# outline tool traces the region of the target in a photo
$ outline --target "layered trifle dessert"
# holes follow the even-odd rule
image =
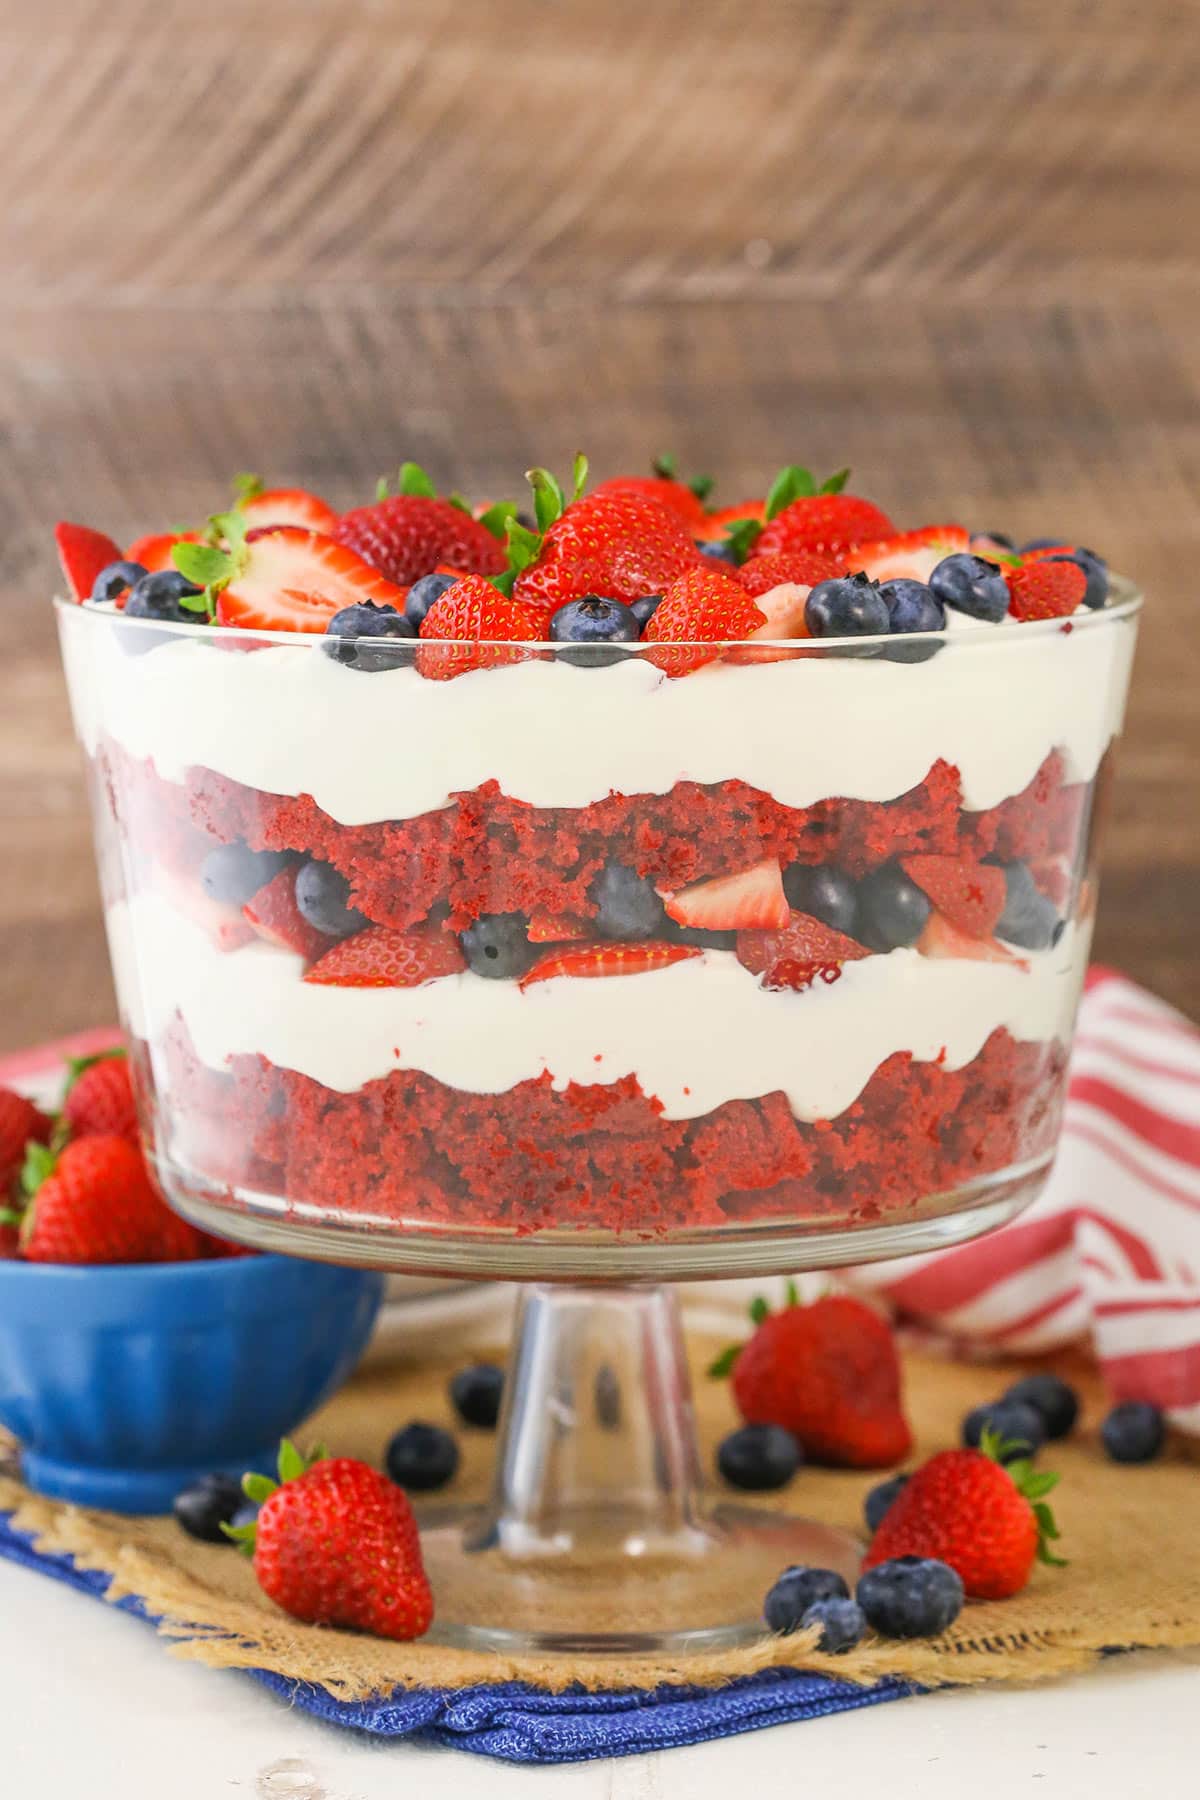
[[[762,500],[716,509],[670,471],[565,491],[547,471],[533,471],[529,511],[440,497],[422,471],[406,464],[394,491],[340,516],[311,494],[244,485],[235,504],[195,531],[117,544],[76,526],[59,527],[73,598],[59,616],[77,728],[93,769],[109,942],[158,1165],[173,1195],[392,1233],[614,1233],[633,1240],[734,1228],[850,1229],[945,1214],[1049,1162],[1094,908],[1093,838],[1132,661],[1136,601],[1094,553],[1064,542],[1023,545],[951,523],[902,531],[873,503],[789,467]]]

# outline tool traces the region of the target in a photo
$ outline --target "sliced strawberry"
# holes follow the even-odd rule
[[[329,535],[339,516],[328,504],[317,496],[301,488],[264,490],[239,503],[238,509],[249,528],[288,525]]]
[[[196,881],[159,867],[157,879],[158,885],[174,909],[200,928],[216,948],[224,952],[234,951],[253,940],[255,933],[239,907],[218,901],[205,894]]]
[[[533,943],[557,943],[573,941],[585,941],[592,935],[587,921],[578,915],[568,914],[555,915],[545,912],[535,912],[530,915],[527,933],[529,941]]]
[[[427,679],[446,680],[476,669],[525,660],[529,652],[496,648],[496,644],[530,642],[544,639],[547,628],[546,613],[505,596],[482,575],[469,575],[459,580],[432,604],[419,627],[422,645],[417,654],[417,669]]]
[[[1064,544],[1042,546],[1030,549],[1020,554],[1019,560],[1023,562],[1033,562],[1075,554],[1076,546]]]
[[[750,520],[760,523],[765,519],[766,498],[746,500],[740,504],[727,506],[708,512],[706,519],[706,536],[718,537],[740,523]]]
[[[1031,561],[1007,572],[1011,615],[1021,621],[1046,620],[1070,615],[1082,603],[1087,587],[1087,575],[1079,564],[1067,561]]]
[[[298,954],[309,962],[321,957],[328,947],[329,939],[308,922],[300,912],[295,895],[295,871],[290,868],[281,871],[243,906],[243,916],[256,935],[268,942]]]
[[[631,975],[658,970],[703,954],[697,946],[644,942],[625,943],[607,942],[576,950],[549,953],[520,980],[520,988],[561,976],[596,978]]]
[[[663,646],[652,653],[653,662],[671,677],[678,677],[699,668],[720,653],[706,645],[745,639],[766,622],[762,611],[729,572],[723,573],[703,567],[691,569],[673,581],[644,629],[643,640]]]
[[[799,495],[770,518],[757,542],[758,552],[764,555],[804,550],[836,554],[868,541],[878,541],[895,530],[892,520],[876,505],[858,496],[839,491],[817,491]]]
[[[86,526],[61,521],[53,528],[61,567],[73,598],[81,603],[90,597],[97,575],[111,563],[121,559],[122,551],[111,538]]]
[[[353,551],[316,532],[286,526],[250,541],[238,556],[238,570],[218,597],[217,623],[266,631],[324,632],[330,616],[344,607],[365,601],[403,607],[404,592],[388,581]]]
[[[303,977],[307,983],[348,987],[410,988],[439,977],[462,972],[467,966],[457,939],[443,929],[409,933],[381,926],[371,926],[327,949]]]
[[[665,897],[665,912],[677,923],[698,929],[717,930],[777,929],[787,925],[790,915],[778,861],[770,858],[737,873],[701,882]]]
[[[170,532],[143,536],[131,543],[122,554],[124,559],[138,563],[151,574],[174,568],[172,553],[175,544],[182,542],[201,542],[201,534],[197,532],[176,533]]]
[[[763,975],[764,988],[803,990],[818,978],[830,983],[837,979],[845,962],[864,959],[871,953],[856,941],[806,914],[793,911],[783,929],[739,932],[736,951],[739,962],[752,973]]]
[[[967,551],[970,537],[964,528],[952,524],[930,526],[873,542],[860,544],[844,555],[844,567],[851,572],[865,571],[873,580],[881,583],[903,578],[926,582],[936,566],[947,556]]]
[[[943,915],[933,911],[915,945],[922,955],[935,959],[955,959],[1002,963],[1025,970],[1029,968],[1027,960],[1017,956],[993,938],[979,939],[961,931]]]
[[[1001,869],[969,859],[950,856],[917,854],[900,858],[903,870],[943,916],[957,929],[977,939],[991,938],[1006,905],[1006,882]]]

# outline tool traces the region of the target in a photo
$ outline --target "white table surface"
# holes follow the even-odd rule
[[[469,1754],[359,1738],[293,1712],[248,1677],[174,1660],[149,1625],[21,1567],[0,1561],[0,1779],[13,1800],[248,1800],[489,1800],[728,1800],[747,1779],[771,1780],[771,1792],[820,1791],[852,1800],[875,1793],[928,1800],[984,1800],[1011,1795],[1170,1800],[1195,1791],[1200,1695],[1200,1655],[1142,1654],[1110,1660],[1086,1676],[1042,1687],[937,1694],[661,1754],[545,1769],[512,1766]]]

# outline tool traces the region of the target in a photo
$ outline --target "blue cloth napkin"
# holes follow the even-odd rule
[[[775,1668],[713,1690],[668,1685],[655,1690],[589,1692],[579,1688],[553,1694],[522,1683],[485,1684],[457,1689],[400,1689],[385,1699],[341,1702],[320,1687],[263,1670],[249,1672],[289,1704],[337,1726],[382,1737],[404,1737],[519,1763],[555,1764],[642,1753],[721,1738],[771,1725],[868,1707],[920,1691],[910,1683],[889,1679],[868,1690],[820,1675]],[[10,1515],[0,1513],[0,1555],[101,1599],[110,1581],[105,1573],[78,1568],[69,1555],[40,1553],[29,1536],[14,1529]],[[128,1596],[115,1604],[143,1618],[153,1619],[140,1599]]]

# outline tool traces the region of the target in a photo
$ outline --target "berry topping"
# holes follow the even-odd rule
[[[997,564],[967,552],[946,556],[930,573],[928,580],[931,591],[942,604],[984,621],[998,622],[1009,610],[1011,574],[1007,577]]]
[[[504,1370],[496,1364],[485,1362],[469,1366],[455,1373],[449,1384],[450,1399],[462,1422],[467,1425],[483,1429],[494,1429],[498,1422],[504,1390]]]
[[[890,621],[887,605],[878,588],[863,574],[831,578],[816,585],[811,591],[805,604],[805,621],[812,637],[848,637],[886,634]]]
[[[303,978],[309,984],[348,987],[413,987],[439,977],[462,972],[466,965],[459,944],[452,934],[441,930],[408,933],[381,926],[371,926],[327,948],[328,939],[321,939],[322,948]]]
[[[481,914],[459,937],[468,968],[489,980],[519,979],[531,969],[537,960],[540,951],[529,940],[527,919],[518,912]]]
[[[420,627],[431,606],[455,585],[461,577],[457,574],[435,571],[416,580],[409,590],[404,609],[404,614],[415,633],[419,633]]]
[[[710,662],[716,653],[704,646],[743,639],[765,623],[765,616],[735,578],[707,568],[691,569],[668,587],[663,600],[644,629],[644,640],[662,647],[654,652],[654,662],[671,677],[680,677]]]
[[[459,1466],[459,1450],[456,1440],[449,1431],[430,1423],[415,1421],[394,1433],[387,1446],[384,1459],[387,1476],[401,1488],[422,1492],[440,1489],[452,1480]]]
[[[622,601],[593,595],[588,595],[563,605],[549,619],[548,636],[551,641],[577,647],[561,650],[558,659],[583,667],[603,667],[621,659],[623,652],[618,649],[603,647],[638,641],[641,627],[631,608]]]
[[[228,1529],[252,1555],[255,1575],[264,1593],[290,1615],[311,1623],[348,1627],[398,1641],[421,1637],[433,1620],[433,1601],[422,1563],[417,1527],[403,1489],[365,1464],[349,1458],[324,1459],[321,1451],[307,1462],[286,1440],[279,1455],[281,1486],[260,1475],[244,1478],[246,1495],[261,1502],[256,1520],[248,1526]]]
[[[803,1306],[794,1300],[774,1314],[759,1300],[750,1310],[757,1328],[747,1343],[714,1364],[709,1373],[723,1373],[731,1360],[734,1398],[746,1422],[777,1424],[794,1434],[810,1459],[835,1466],[870,1468],[892,1465],[908,1452],[912,1438],[901,1408],[901,1370],[888,1323],[864,1301],[836,1294]]]
[[[296,875],[295,884],[296,903],[303,918],[325,937],[343,938],[362,929],[368,922],[363,914],[349,904],[350,883],[333,865],[311,858],[301,866]]]
[[[333,527],[332,536],[397,586],[409,586],[444,564],[466,573],[495,576],[505,569],[505,551],[487,526],[453,501],[439,498],[429,477],[414,464],[405,464],[400,472],[400,492],[343,514]]]
[[[810,588],[843,572],[838,559],[814,551],[800,550],[788,553],[752,556],[739,570],[738,579],[748,594],[756,600],[782,584]]]
[[[216,619],[222,625],[265,631],[288,630],[323,633],[336,612],[367,600],[403,608],[404,594],[348,548],[319,533],[288,526],[256,536],[251,542],[238,541],[244,528],[238,514],[226,514],[220,520],[231,548],[224,551],[203,546],[177,545],[173,554],[178,568],[194,580],[206,582],[206,599],[216,598]]]
[[[309,962],[320,956],[327,947],[327,941],[302,914],[297,903],[295,871],[289,865],[252,896],[242,909],[244,917],[257,935],[265,941],[299,955]]]
[[[791,1634],[800,1629],[803,1617],[810,1608],[825,1601],[850,1599],[850,1592],[845,1580],[837,1571],[804,1565],[796,1565],[785,1570],[774,1583],[764,1601],[764,1620],[769,1629],[778,1633]]]
[[[909,1479],[908,1473],[900,1473],[872,1487],[864,1499],[864,1518],[868,1532],[874,1534],[885,1514],[903,1489]]]
[[[788,925],[790,914],[778,861],[768,859],[740,872],[695,884],[667,897],[665,907],[668,916],[679,925],[708,930],[780,929]]]
[[[847,874],[832,864],[826,863],[811,867],[795,863],[784,874],[783,885],[790,907],[852,938],[856,936],[858,902],[856,885]]]
[[[115,1050],[69,1063],[70,1078],[61,1113],[73,1140],[90,1136],[119,1136],[136,1146],[141,1142],[128,1058],[122,1050]]]
[[[810,550],[836,555],[863,541],[884,539],[895,531],[891,519],[876,506],[865,499],[840,491],[849,471],[841,471],[818,488],[808,470],[792,466],[781,471],[768,495],[765,510],[767,522],[754,544],[755,553],[762,556]]]
[[[1059,1440],[1069,1435],[1075,1426],[1079,1411],[1079,1401],[1075,1390],[1062,1378],[1052,1373],[1042,1372],[1023,1377],[1009,1387],[1003,1396],[1005,1400],[1022,1402],[1035,1408],[1041,1416],[1046,1440]]]
[[[909,578],[898,578],[880,585],[880,593],[888,609],[890,634],[901,635],[943,631],[946,623],[945,607],[928,586]],[[885,653],[889,660],[901,662],[923,662],[938,652],[940,644],[922,642],[890,646]]]
[[[998,937],[1021,948],[1032,950],[1045,950],[1054,943],[1060,923],[1057,907],[1039,889],[1027,864],[1014,862],[1003,866],[1001,871],[1005,882],[1005,903],[994,930]]]
[[[115,602],[130,588],[140,581],[148,572],[142,564],[125,559],[120,559],[107,565],[98,572],[88,598],[91,603]]]
[[[1083,571],[1086,578],[1086,585],[1082,598],[1082,604],[1090,609],[1097,609],[1103,606],[1108,597],[1109,587],[1108,565],[1105,560],[1087,548],[1055,547],[1051,549],[1039,549],[1028,556],[1027,561],[1075,562]]]
[[[639,624],[639,628],[643,630],[653,616],[664,596],[660,593],[644,595],[630,602],[630,609]]]
[[[202,591],[177,570],[167,569],[145,574],[129,590],[124,610],[125,617],[149,619],[167,623],[199,623],[202,615],[184,602],[197,600]]]
[[[940,1559],[902,1554],[868,1569],[857,1583],[856,1597],[867,1623],[883,1636],[894,1638],[935,1637],[946,1631],[958,1616],[964,1601],[964,1585],[956,1570]]]
[[[830,1598],[815,1602],[805,1611],[800,1622],[801,1629],[818,1628],[819,1634],[816,1649],[829,1654],[843,1654],[856,1646],[866,1630],[866,1618],[857,1602],[847,1598]]]
[[[237,480],[239,496],[235,503],[248,528],[254,530],[292,526],[329,535],[337,524],[338,515],[326,502],[303,488],[267,489],[257,476],[241,476]]]
[[[735,546],[725,537],[717,539],[698,538],[694,540],[696,549],[707,563],[727,564],[736,569],[739,565],[739,559]]]
[[[845,564],[852,571],[862,571],[880,584],[905,579],[927,584],[935,567],[951,554],[968,550],[968,532],[956,525],[933,525],[857,546],[845,555]]]
[[[1101,1425],[1101,1439],[1105,1452],[1112,1461],[1124,1464],[1139,1464],[1151,1461],[1158,1457],[1165,1443],[1166,1429],[1163,1414],[1158,1407],[1144,1401],[1126,1401],[1113,1406]]]
[[[368,601],[344,608],[330,618],[325,628],[330,641],[326,647],[327,653],[344,666],[364,672],[379,672],[396,667],[410,659],[407,654],[398,650],[398,641],[411,641],[418,634],[409,619],[393,605],[381,605]]]
[[[600,978],[633,975],[656,971],[701,954],[698,948],[680,943],[631,943],[607,942],[548,954],[521,978],[521,988],[559,977]]]
[[[537,469],[530,473],[540,537],[509,524],[509,561],[516,573],[514,595],[525,603],[551,611],[592,593],[631,602],[647,594],[664,591],[675,578],[701,561],[689,528],[675,511],[636,492],[598,493],[579,499],[587,461],[579,458],[575,470],[575,498],[567,505],[561,486],[547,470]]]
[[[631,494],[654,500],[680,516],[696,536],[702,535],[710,523],[703,504],[715,485],[711,477],[701,476],[685,481],[678,476],[676,460],[671,454],[655,458],[653,477],[619,476],[598,484],[593,495]]]
[[[859,886],[859,938],[871,949],[884,952],[914,944],[929,920],[932,908],[929,899],[898,863],[886,863],[865,878]]]
[[[625,865],[614,861],[606,864],[592,883],[588,897],[597,905],[596,930],[601,937],[620,940],[638,940],[662,934],[665,921],[665,910],[662,898],[649,877],[644,877]]]
[[[984,939],[991,937],[1003,912],[1006,899],[1006,886],[1002,870],[988,865],[952,856],[915,855],[902,857],[899,862],[905,874],[925,895],[932,905],[959,930],[973,937]]]
[[[188,1535],[201,1541],[228,1546],[231,1540],[222,1527],[233,1523],[244,1502],[244,1496],[240,1480],[228,1474],[214,1473],[202,1477],[180,1491],[173,1502],[174,1518]]]
[[[1067,616],[1075,611],[1083,601],[1088,588],[1089,576],[1076,560],[1053,559],[1028,561],[1009,575],[1012,616],[1021,621],[1044,620]]]
[[[496,648],[497,644],[540,641],[545,639],[546,615],[507,597],[480,575],[469,575],[456,582],[431,606],[420,627],[421,646],[416,663],[423,677],[446,681],[469,671],[522,661],[528,653],[518,649]]]
[[[1005,1464],[1033,1456],[1045,1441],[1045,1431],[1040,1412],[1023,1401],[1006,1398],[977,1406],[968,1413],[962,1422],[961,1435],[963,1444],[970,1448],[978,1448],[986,1431],[995,1435],[1002,1444],[996,1459]]]
[[[738,932],[736,948],[739,962],[752,973],[761,974],[765,988],[804,991],[818,978],[828,983],[837,979],[845,962],[864,959],[869,953],[861,944],[813,917],[798,912],[789,914],[789,922],[781,929]]]
[[[227,905],[241,907],[293,860],[290,852],[254,851],[240,838],[210,850],[200,865],[199,882],[204,894],[214,901]]]
[[[61,567],[72,597],[79,602],[90,599],[99,576],[108,566],[122,560],[121,548],[107,536],[88,527],[63,521],[56,524],[54,533]]]
[[[802,1460],[801,1448],[792,1433],[774,1424],[748,1424],[730,1433],[718,1445],[716,1458],[718,1471],[731,1486],[750,1491],[767,1491],[781,1488],[794,1476]]]

